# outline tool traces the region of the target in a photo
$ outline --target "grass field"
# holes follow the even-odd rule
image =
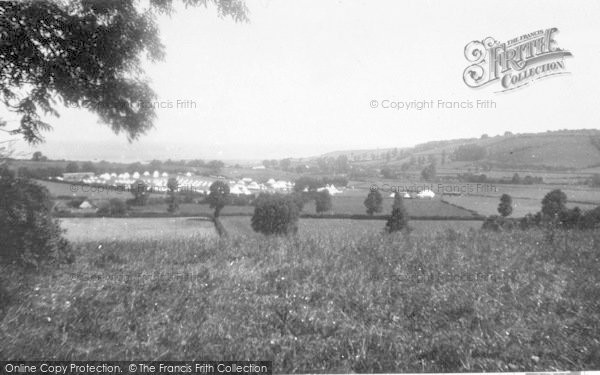
[[[385,229],[386,220],[362,220],[340,219],[319,219],[301,218],[299,221],[299,235],[331,236],[338,234],[344,236],[351,232],[355,236],[367,236],[380,233]],[[483,222],[479,221],[449,220],[414,220],[409,223],[412,230],[411,234],[418,236],[429,235],[446,231],[448,228],[457,231],[467,231],[470,229],[480,229]],[[251,226],[251,217],[221,217],[221,221],[230,235],[253,235],[255,234]]]
[[[216,237],[213,221],[187,218],[66,218],[60,220],[62,228],[66,230],[66,236],[69,240],[77,242],[98,241],[114,241],[155,239],[184,238],[194,237],[203,238]]]
[[[77,243],[75,263],[26,272],[5,264],[0,271],[3,302],[0,309],[0,351],[3,359],[122,360],[260,359],[273,360],[275,373],[312,372],[445,372],[590,370],[600,368],[600,317],[599,234],[591,232],[560,234],[551,241],[541,232],[488,233],[479,231],[435,233],[416,236],[370,234],[365,236],[349,228],[330,236],[308,235],[286,238],[251,236],[216,239],[178,237],[109,241],[100,248],[95,241]]]
[[[453,206],[444,202],[439,199],[405,199],[404,204],[410,216],[425,217],[472,217],[473,213],[461,208]],[[366,214],[366,209],[364,203],[367,193],[363,194],[349,193],[332,197],[332,212],[338,214],[358,214],[362,215]],[[391,211],[393,203],[393,198],[384,195],[382,212],[378,215],[388,215]],[[305,205],[303,212],[308,213],[315,213],[314,202],[311,202]]]

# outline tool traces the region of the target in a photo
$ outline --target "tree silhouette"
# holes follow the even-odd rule
[[[512,198],[511,196],[507,194],[503,194],[500,199],[500,203],[497,209],[497,210],[502,217],[506,217],[512,214],[513,210],[512,203]]]
[[[394,201],[391,215],[386,224],[386,229],[388,233],[391,233],[403,230],[408,228],[408,220],[409,222],[408,214],[404,205],[402,197],[400,193],[396,193],[394,197]]]
[[[146,8],[138,6],[136,0],[102,1],[71,0],[67,1],[0,1],[0,101],[11,111],[20,116],[20,125],[11,133],[20,135],[31,144],[44,140],[40,132],[51,129],[51,125],[41,119],[40,114],[59,116],[54,102],[71,107],[86,108],[97,115],[117,133],[124,132],[131,141],[152,127],[155,114],[153,106],[145,105],[155,99],[156,95],[146,81],[141,68],[141,57],[146,56],[152,62],[163,58],[164,52],[155,18],[156,14],[169,14],[173,11],[172,0],[150,0]],[[247,21],[247,10],[242,0],[183,0],[186,5],[215,5],[220,16],[230,16],[236,21]]]

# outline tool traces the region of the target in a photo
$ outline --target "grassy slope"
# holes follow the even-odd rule
[[[484,147],[489,151],[488,161],[509,165],[516,171],[525,169],[529,166],[547,166],[582,169],[600,164],[600,151],[591,144],[590,136],[600,136],[600,131],[594,130],[559,131],[531,134],[520,134],[512,136],[497,136],[484,139],[463,139],[440,142],[432,142],[416,146],[406,150],[416,156],[434,154],[439,158],[444,150],[449,156],[458,146],[466,144],[476,144]],[[381,154],[391,150],[379,149],[381,150],[367,150],[348,152],[346,154],[362,155]],[[466,169],[463,162],[447,163],[444,168]],[[362,165],[380,165],[384,159],[361,162]],[[401,160],[392,160],[389,165],[398,166],[409,160],[406,158]],[[327,155],[337,156],[345,152],[334,152]]]
[[[2,268],[2,283],[8,291],[0,314],[0,357],[7,359],[186,359],[274,359],[276,372],[419,372],[596,369],[600,366],[599,252],[597,233],[571,233],[567,241],[559,236],[552,244],[539,232],[504,234],[478,233],[417,236],[359,236],[341,230],[328,236],[307,236],[300,238],[237,237],[217,240],[194,239],[112,242],[98,250],[97,243],[80,244],[76,264],[26,274],[8,267]]]

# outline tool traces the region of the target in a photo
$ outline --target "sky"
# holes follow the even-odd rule
[[[590,1],[473,1],[425,0],[412,1],[354,0],[317,0],[295,1],[247,0],[250,23],[236,23],[228,18],[218,18],[213,8],[181,8],[169,17],[159,17],[161,37],[167,49],[164,61],[143,66],[163,105],[174,107],[158,109],[154,129],[130,144],[124,134],[116,135],[94,115],[82,109],[59,108],[60,118],[47,118],[55,129],[45,134],[46,142],[33,148],[19,141],[16,148],[24,154],[39,150],[50,157],[80,160],[143,161],[154,159],[192,159],[253,160],[307,157],[337,150],[405,147],[429,141],[502,134],[506,131],[517,133],[564,129],[598,128],[600,117],[600,41],[600,2]],[[559,47],[571,51],[574,56],[565,60],[567,74],[537,81],[521,89],[498,93],[498,83],[475,90],[463,83],[463,72],[469,64],[464,55],[465,44],[491,36],[503,42],[538,29],[559,28],[555,38]],[[437,101],[494,101],[495,109],[464,108],[411,110],[383,108],[384,102]],[[4,108],[0,108],[0,117],[11,118]]]

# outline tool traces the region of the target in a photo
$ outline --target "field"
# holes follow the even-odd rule
[[[66,218],[60,220],[62,228],[66,230],[65,234],[68,239],[75,242],[98,241],[112,241],[158,239],[181,238],[195,237],[202,238],[211,238],[217,235],[212,221],[188,218]]]
[[[121,359],[189,360],[194,358],[257,359],[273,360],[275,373],[310,372],[417,372],[592,370],[600,367],[600,314],[598,233],[566,233],[551,240],[541,232],[489,233],[476,231],[425,233],[420,236],[361,234],[348,227],[328,235],[303,235],[287,238],[248,236],[227,238],[179,237],[109,241],[99,248],[97,241],[76,243],[76,263],[24,273],[10,265],[1,266],[3,304],[0,313],[0,352],[5,360],[28,359],[96,360]]]
[[[385,229],[386,220],[361,220],[339,219],[317,219],[301,218],[299,222],[299,235],[331,236],[337,233],[346,234],[352,232],[353,236],[364,237],[380,233]],[[434,233],[442,233],[449,229],[461,232],[481,228],[482,221],[452,220],[414,220],[409,223],[412,230],[411,235],[418,236],[428,235]],[[250,217],[231,216],[233,217],[221,217],[221,221],[230,235],[253,235],[255,231],[251,230]]]

